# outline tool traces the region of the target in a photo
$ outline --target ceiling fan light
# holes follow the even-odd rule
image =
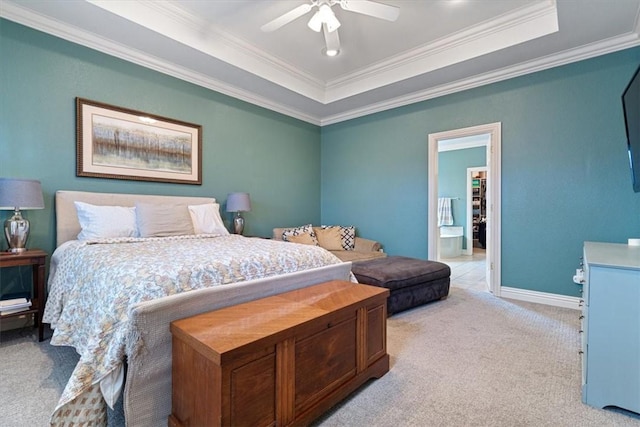
[[[307,24],[310,29],[316,32],[320,32],[321,31],[323,22],[319,11],[317,11],[312,17]]]
[[[326,48],[322,50],[324,54],[329,57],[333,57],[337,56],[340,52],[340,50],[338,49],[330,49]]]

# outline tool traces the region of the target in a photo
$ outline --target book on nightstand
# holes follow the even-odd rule
[[[0,315],[6,315],[28,310],[32,305],[31,301],[27,298],[21,297],[14,298],[4,299],[0,300]]]

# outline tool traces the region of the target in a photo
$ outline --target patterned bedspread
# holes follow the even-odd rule
[[[45,309],[43,321],[50,324],[54,332],[50,344],[75,347],[80,359],[62,395],[52,419],[65,419],[69,408],[65,406],[84,393],[91,391],[104,378],[121,367],[125,357],[136,344],[127,342],[130,332],[128,319],[132,306],[142,302],[190,290],[267,277],[339,263],[339,259],[329,252],[319,247],[280,242],[271,240],[230,235],[226,236],[186,236],[159,238],[131,238],[84,242],[75,241],[66,244],[52,255],[49,283],[49,294]]]

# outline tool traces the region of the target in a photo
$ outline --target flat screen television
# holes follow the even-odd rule
[[[633,190],[640,193],[640,67],[639,67],[624,91],[622,97],[628,147],[628,153],[631,171]]]

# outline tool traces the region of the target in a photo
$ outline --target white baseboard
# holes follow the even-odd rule
[[[577,310],[581,310],[580,302],[581,298],[535,291],[506,287],[500,287],[500,297],[504,298],[537,303],[554,306],[568,308]]]

